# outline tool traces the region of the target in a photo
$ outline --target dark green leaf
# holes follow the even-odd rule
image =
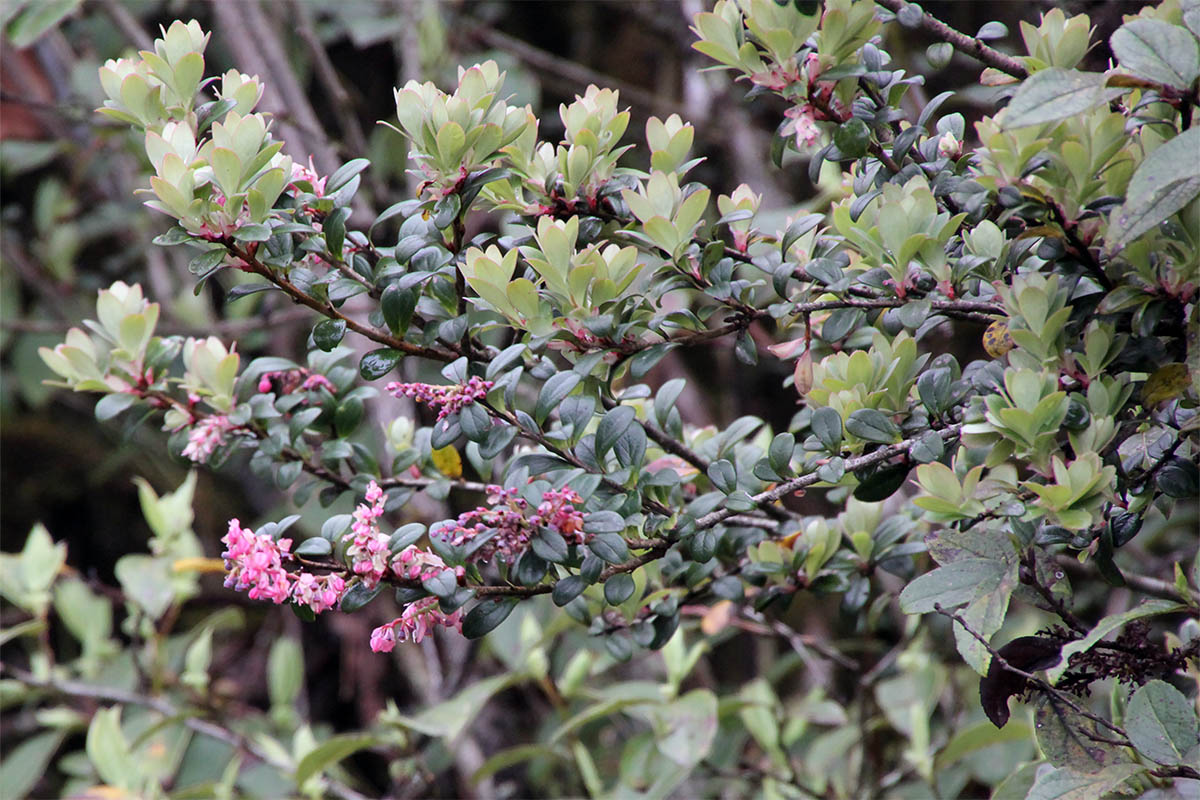
[[[618,573],[607,580],[604,585],[604,595],[607,603],[614,606],[624,603],[633,593],[635,589],[634,579],[627,573]]]
[[[900,430],[892,420],[884,413],[876,409],[860,409],[850,414],[845,423],[846,431],[857,437],[866,441],[889,444],[898,440],[900,436]]]
[[[539,425],[543,423],[553,409],[579,384],[581,378],[576,372],[560,372],[550,377],[545,383],[540,391],[534,414],[535,419]]]
[[[888,498],[897,491],[907,480],[909,469],[907,465],[902,464],[878,469],[865,478],[860,478],[860,482],[853,492],[854,498],[867,502],[878,502]]]
[[[636,417],[636,412],[632,406],[617,406],[606,413],[599,423],[596,430],[594,447],[597,459],[602,460],[605,454],[615,445],[617,441],[633,423]]]
[[[863,120],[856,118],[852,118],[838,127],[834,133],[834,143],[844,156],[850,159],[857,159],[866,153],[871,140],[871,133],[869,128]]]
[[[843,424],[841,416],[835,409],[826,406],[819,408],[813,413],[810,425],[814,435],[818,438],[827,450],[834,453],[838,452],[843,438]]]
[[[422,581],[422,587],[431,594],[440,598],[450,596],[458,589],[457,578],[453,569],[446,568],[435,575]]]
[[[320,350],[330,352],[339,345],[346,331],[346,321],[339,319],[325,319],[315,325],[312,332],[313,341]]]
[[[385,323],[394,334],[402,334],[408,327],[417,303],[417,293],[409,289],[402,289],[393,283],[387,287],[382,294],[380,304]]]
[[[788,476],[791,471],[790,463],[795,451],[795,438],[793,434],[785,432],[777,435],[773,438],[768,450],[768,459],[772,469],[781,476]]]
[[[462,635],[469,639],[476,639],[482,637],[496,628],[508,617],[517,603],[517,598],[510,597],[484,600],[479,603],[464,617],[462,625]]]
[[[621,534],[611,533],[593,535],[588,541],[588,547],[598,557],[611,564],[618,564],[624,562],[629,556],[627,544]]]
[[[346,163],[333,172],[327,179],[325,187],[326,195],[333,194],[347,184],[353,178],[371,164],[366,158],[357,158]]]
[[[369,589],[360,581],[351,584],[342,597],[339,604],[340,611],[350,613],[363,607],[377,596],[384,587],[383,583],[378,584],[373,588]]]
[[[588,587],[588,581],[578,575],[571,575],[561,579],[556,583],[551,596],[555,605],[561,607],[569,603],[580,595]]]
[[[362,378],[369,381],[382,378],[394,369],[402,356],[402,352],[388,348],[383,348],[369,352],[362,357],[359,366],[359,372]]]
[[[735,469],[732,463],[725,459],[721,459],[708,464],[707,475],[717,489],[726,494],[730,494],[737,489],[737,477]]]

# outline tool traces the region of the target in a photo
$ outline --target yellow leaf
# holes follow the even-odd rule
[[[1001,320],[997,320],[989,325],[983,336],[983,345],[986,352],[994,358],[1000,358],[1013,349],[1015,345],[1006,322]]]
[[[722,600],[715,604],[703,615],[700,626],[703,633],[708,636],[714,635],[729,625],[735,613],[735,608],[732,602],[728,600]]]
[[[461,456],[452,444],[442,448],[433,450],[431,454],[432,463],[438,471],[450,478],[458,478],[462,476],[463,470]]]
[[[1161,403],[1183,395],[1190,383],[1190,378],[1187,365],[1182,363],[1170,363],[1158,369],[1148,378],[1143,387],[1141,397],[1143,405],[1147,408],[1153,408]]]
[[[179,559],[172,562],[172,571],[178,573],[187,572],[210,573],[220,573],[225,571],[224,560],[215,558],[192,557]]]

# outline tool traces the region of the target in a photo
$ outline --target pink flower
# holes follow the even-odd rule
[[[384,511],[385,497],[382,489],[372,480],[365,495],[366,503],[358,505],[354,512],[351,530],[342,540],[352,540],[345,553],[350,557],[352,570],[363,578],[364,585],[369,588],[376,586],[388,571],[388,546],[389,536],[380,531],[377,521]]]
[[[789,134],[794,134],[797,149],[806,149],[814,146],[819,142],[820,132],[815,123],[814,110],[810,104],[805,103],[799,106],[795,106],[785,111],[785,116],[790,120],[784,128],[782,133]]]
[[[390,652],[397,642],[410,641],[418,644],[434,628],[438,626],[452,628],[461,633],[462,617],[461,607],[448,615],[438,607],[438,598],[428,597],[416,601],[406,606],[400,617],[374,630],[371,635],[370,644],[372,652]]]
[[[225,444],[225,435],[238,427],[231,423],[225,415],[214,415],[200,419],[193,425],[188,437],[188,442],[181,455],[197,463],[206,463],[217,447]]]
[[[257,385],[258,392],[265,393],[274,391],[280,396],[290,394],[298,390],[308,391],[323,388],[336,396],[337,388],[324,376],[304,368],[289,369],[266,372],[262,374]]]
[[[329,574],[322,578],[306,572],[296,574],[292,591],[292,599],[299,605],[307,605],[315,613],[319,614],[337,604],[345,590],[345,581],[339,574]]]
[[[415,581],[421,581],[434,577],[448,567],[442,558],[431,551],[419,548],[415,545],[410,545],[394,557],[391,562],[391,569],[398,578]],[[462,578],[465,574],[465,567],[459,566],[454,569],[456,576]]]
[[[241,591],[247,589],[250,599],[267,599],[279,604],[288,600],[291,594],[293,577],[282,567],[283,560],[293,558],[289,552],[292,541],[288,539],[281,539],[277,542],[268,534],[257,534],[241,527],[237,518],[229,522],[228,532],[222,540],[228,548],[222,555],[229,573],[225,580],[225,586]]]
[[[494,557],[512,565],[527,547],[539,528],[547,527],[556,531],[570,544],[584,544],[589,537],[583,532],[583,514],[575,506],[583,502],[581,497],[571,489],[549,490],[543,493],[542,500],[533,514],[529,514],[529,504],[520,496],[516,488],[505,489],[497,485],[489,485],[487,500],[491,507],[479,507],[461,514],[455,523],[439,530],[432,534],[456,546],[464,545],[480,535],[492,530],[497,532],[472,555],[475,560],[487,561]]]
[[[396,397],[407,396],[438,409],[438,421],[460,410],[465,406],[484,399],[493,386],[493,382],[483,380],[473,375],[465,384],[445,385],[435,385],[420,383],[408,383],[392,382],[386,385],[385,389]]]
[[[311,186],[311,193],[318,197],[323,197],[327,178],[320,176],[315,167],[312,156],[310,156],[309,164],[306,166],[298,162],[293,161],[289,187],[296,191],[309,191],[301,187],[296,186],[297,182],[305,182]]]

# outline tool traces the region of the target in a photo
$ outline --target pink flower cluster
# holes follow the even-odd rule
[[[353,513],[352,530],[342,538],[351,542],[345,553],[350,558],[352,571],[361,576],[366,587],[374,588],[388,571],[388,550],[389,536],[379,529],[378,520],[384,512],[385,496],[383,490],[372,480],[365,495],[366,503],[358,505]]]
[[[393,558],[391,564],[392,571],[398,578],[415,581],[421,581],[434,577],[448,567],[441,557],[431,551],[419,548],[415,545],[410,545]],[[461,578],[465,576],[465,567],[459,566],[453,569],[457,577]]]
[[[286,395],[298,390],[310,390],[323,388],[332,394],[337,395],[337,388],[324,376],[304,368],[274,371],[263,373],[256,387],[260,393],[275,391],[280,395]]]
[[[340,575],[332,574],[320,577],[304,572],[288,573],[282,562],[292,560],[291,539],[274,540],[268,533],[256,534],[252,531],[241,527],[239,520],[234,519],[229,522],[228,532],[222,540],[228,549],[222,553],[228,573],[224,586],[241,591],[246,590],[250,599],[264,599],[280,604],[289,600],[309,607],[317,614],[336,605],[345,589],[345,583]]]
[[[181,455],[197,463],[206,463],[216,448],[224,444],[226,440],[226,434],[234,430],[237,426],[230,422],[226,415],[211,415],[203,418],[194,423],[188,435],[188,442]]]
[[[420,383],[408,383],[392,382],[386,385],[385,389],[396,397],[407,396],[439,410],[437,420],[439,421],[472,403],[484,399],[494,385],[492,381],[483,380],[477,376],[472,376],[465,384],[439,385]]]
[[[455,546],[459,546],[490,530],[497,531],[474,555],[475,559],[486,561],[494,557],[512,565],[526,548],[539,527],[547,527],[557,531],[570,544],[584,544],[588,538],[583,531],[583,513],[575,507],[582,504],[582,498],[570,488],[548,490],[543,493],[542,501],[533,513],[529,515],[529,503],[520,497],[516,488],[506,489],[496,485],[488,485],[487,501],[492,507],[479,507],[459,515],[456,524],[442,529],[433,534]]]
[[[397,642],[410,641],[418,644],[434,628],[440,626],[454,629],[461,633],[462,619],[462,608],[448,614],[440,610],[437,597],[427,597],[416,601],[406,606],[400,617],[387,624],[374,629],[371,635],[370,646],[373,652],[390,652]]]

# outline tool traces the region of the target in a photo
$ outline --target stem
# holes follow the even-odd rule
[[[976,37],[969,36],[941,22],[928,13],[922,13],[921,26],[939,40],[949,43],[957,50],[993,68],[1019,79],[1026,79],[1029,74],[1024,65],[1017,59],[995,50]],[[903,0],[876,0],[877,4],[896,14],[909,3]]]

